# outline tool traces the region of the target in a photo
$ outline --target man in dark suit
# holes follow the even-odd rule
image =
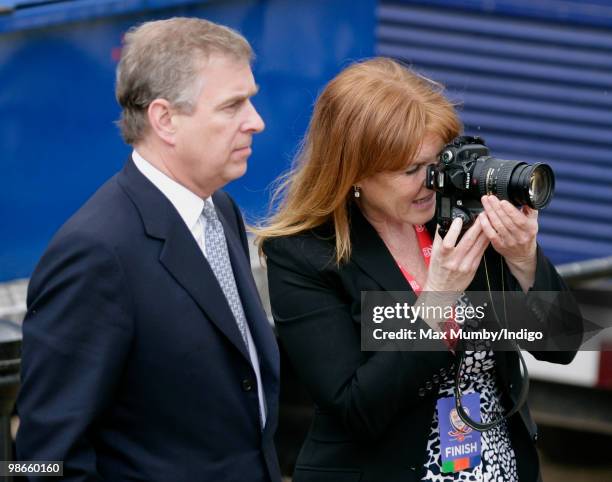
[[[228,481],[280,481],[273,437],[277,421],[279,368],[278,351],[251,275],[244,225],[235,203],[219,189],[245,172],[253,135],[263,130],[264,124],[250,101],[257,89],[250,66],[252,51],[247,41],[234,31],[201,19],[176,18],[144,24],[128,32],[117,72],[116,94],[123,111],[119,124],[124,138],[135,149],[122,171],[109,180],[57,233],[32,276],[28,296],[28,312],[24,322],[22,386],[17,405],[21,423],[16,440],[19,460],[62,460],[67,480]]]

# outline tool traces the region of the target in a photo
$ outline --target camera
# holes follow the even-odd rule
[[[445,146],[439,155],[439,163],[427,166],[425,186],[436,191],[436,216],[440,234],[444,236],[455,218],[460,217],[463,221],[462,233],[469,228],[480,212],[484,210],[480,200],[483,195],[494,195],[501,200],[506,200],[517,206],[525,205],[538,210],[548,206],[553,195],[555,182],[553,171],[549,165],[542,163],[529,164],[525,162],[499,159],[489,155],[489,150],[482,138],[475,136],[460,136]]]

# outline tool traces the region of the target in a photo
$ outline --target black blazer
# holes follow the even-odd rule
[[[338,268],[335,263],[333,230],[327,226],[290,237],[270,239],[264,243],[271,303],[278,334],[298,375],[305,384],[315,403],[314,419],[297,461],[293,482],[352,481],[371,482],[414,481],[422,479],[426,453],[426,444],[433,416],[440,372],[452,369],[457,359],[449,352],[363,352],[360,348],[360,307],[362,291],[407,291],[411,289],[380,237],[355,206],[351,221],[352,254],[350,261]],[[509,423],[521,481],[536,481],[539,471],[535,447],[536,429],[526,406]],[[516,352],[498,352],[495,357],[498,376],[506,407],[516,398],[521,376]],[[539,251],[535,289],[566,290],[553,267]],[[500,289],[501,257],[491,249],[486,253],[493,290]],[[544,352],[535,356],[562,363],[569,363],[575,354]],[[469,289],[483,291],[487,290],[482,265]],[[521,290],[506,268],[506,289]]]
[[[33,274],[28,292],[28,312],[23,325],[22,386],[17,403],[21,424],[17,438],[17,453],[20,460],[64,461],[65,480],[154,481],[281,481],[273,440],[277,422],[279,382],[279,358],[276,343],[252,279],[243,221],[233,201],[223,192],[214,193],[213,200],[225,231],[231,260],[245,313],[258,351],[268,416],[266,426],[261,430],[255,374],[234,318],[213,272],[185,224],[168,199],[141,174],[130,159],[122,171],[107,182],[57,233]]]

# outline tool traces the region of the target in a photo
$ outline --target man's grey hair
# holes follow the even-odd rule
[[[147,116],[147,109],[154,100],[160,98],[165,99],[180,112],[190,114],[194,111],[196,102],[202,87],[202,82],[198,75],[211,54],[218,54],[240,61],[252,62],[254,54],[247,40],[239,33],[229,28],[203,19],[175,17],[171,19],[147,22],[131,29],[125,35],[121,58],[116,73],[116,98],[122,109],[121,117],[118,123],[123,138],[127,144],[133,145],[142,140],[149,127]]]

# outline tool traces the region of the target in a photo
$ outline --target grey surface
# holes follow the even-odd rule
[[[21,322],[25,314],[26,308],[26,296],[28,280],[26,279],[19,279],[4,283],[0,283],[0,319],[6,319],[14,321]]]

